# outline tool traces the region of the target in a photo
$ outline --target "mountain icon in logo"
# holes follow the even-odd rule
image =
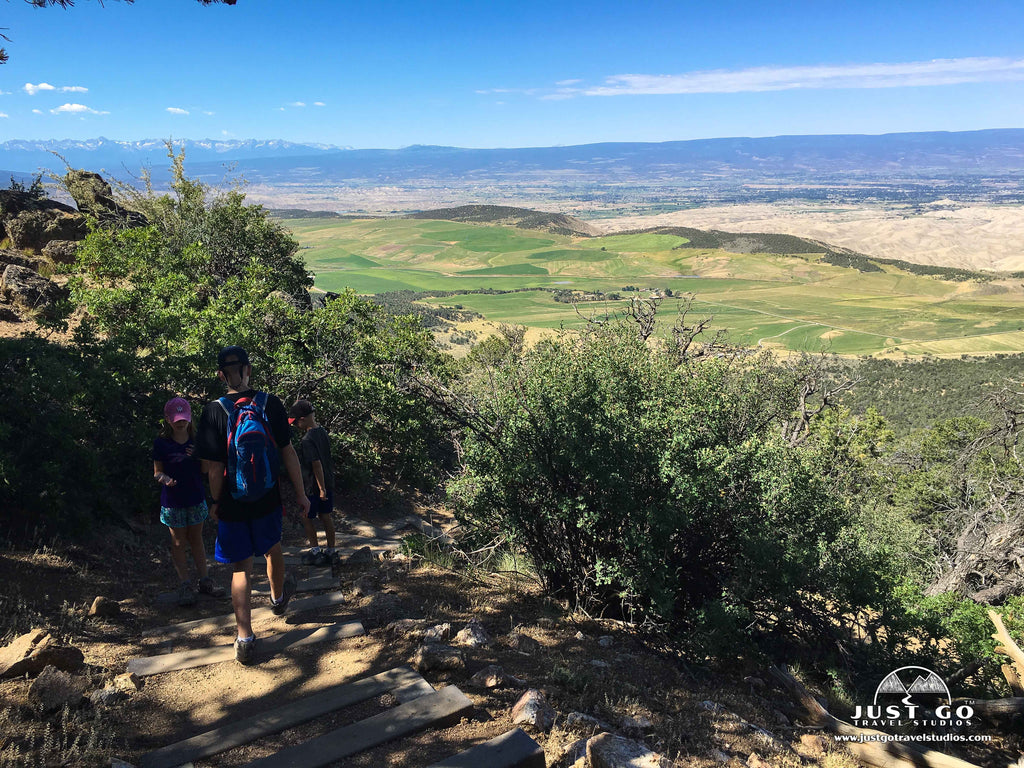
[[[896,672],[892,672],[880,683],[876,691],[876,699],[879,694],[904,694],[908,692],[903,683],[896,674]]]
[[[932,694],[947,694],[948,692],[944,681],[934,673],[930,672],[928,676],[923,676],[919,675],[907,689],[907,693]]]
[[[951,701],[949,690],[942,678],[932,671],[926,668],[917,666],[907,666],[890,672],[881,682],[878,686],[875,693],[876,705],[880,696],[898,696],[902,698],[909,704],[909,696],[920,695],[930,696],[935,695],[942,696]],[[909,686],[903,681],[911,680]],[[915,675],[912,679],[911,674]]]

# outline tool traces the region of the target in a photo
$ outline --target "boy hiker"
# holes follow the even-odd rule
[[[332,518],[334,477],[328,432],[316,422],[313,406],[306,400],[297,400],[289,412],[289,422],[304,433],[299,446],[298,455],[305,493],[310,503],[308,514],[302,515],[302,520],[311,549],[302,556],[302,563],[317,566],[330,565],[335,557],[335,531]],[[327,547],[323,549],[318,545],[316,529],[312,521],[319,518],[325,530]]]
[[[219,523],[214,556],[219,562],[232,564],[231,598],[237,625],[235,652],[237,662],[247,665],[255,661],[256,645],[251,623],[251,574],[254,556],[265,556],[271,589],[272,610],[275,615],[283,615],[296,586],[294,576],[285,572],[281,543],[282,525],[282,503],[277,479],[282,461],[296,489],[296,501],[306,514],[310,504],[301,490],[301,476],[295,451],[289,442],[290,432],[284,406],[277,397],[253,390],[249,384],[252,370],[246,350],[237,345],[222,349],[218,356],[218,377],[227,387],[227,396],[206,405],[202,414],[197,438],[198,456],[208,461],[208,474],[212,503],[209,514]]]

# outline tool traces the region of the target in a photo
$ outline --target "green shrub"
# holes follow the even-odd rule
[[[470,387],[479,419],[462,441],[464,469],[449,489],[462,517],[501,529],[526,549],[548,587],[591,609],[610,606],[682,624],[729,619],[730,626],[827,624],[837,602],[843,606],[866,606],[874,588],[867,572],[876,565],[859,550],[850,508],[831,492],[826,454],[811,446],[794,447],[782,439],[779,423],[796,405],[796,373],[767,357],[706,356],[685,362],[641,339],[633,326],[611,323],[576,336],[567,334],[524,351],[511,347],[474,358],[489,364]]]

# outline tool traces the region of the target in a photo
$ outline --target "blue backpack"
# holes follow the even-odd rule
[[[243,398],[234,403],[227,396],[217,400],[227,415],[227,476],[233,479],[232,498],[249,504],[263,497],[276,484],[280,462],[279,452],[266,418],[265,411],[268,395],[259,391],[252,399]]]

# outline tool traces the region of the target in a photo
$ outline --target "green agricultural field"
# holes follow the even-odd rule
[[[536,291],[495,295],[463,295],[423,300],[437,305],[459,305],[482,314],[490,322],[516,323],[539,329],[579,326],[586,316],[626,311],[629,296],[649,296],[652,290],[695,295],[694,313],[714,316],[714,327],[726,328],[734,342],[813,352],[824,350],[842,354],[949,355],[1024,351],[1024,287],[1018,281],[955,282],[914,274],[885,263],[879,272],[863,272],[822,262],[819,254],[778,255],[725,252],[721,250],[680,248],[687,240],[677,236],[651,233],[584,238],[499,226],[428,220],[394,219],[341,220],[299,219],[288,221],[320,289],[338,291],[348,288],[366,294],[400,290],[431,291],[538,288],[621,294],[620,301],[587,301],[577,306],[555,302],[550,291]],[[668,297],[662,309],[664,323],[670,322],[679,301]],[[621,291],[626,284],[644,289],[640,294]]]

